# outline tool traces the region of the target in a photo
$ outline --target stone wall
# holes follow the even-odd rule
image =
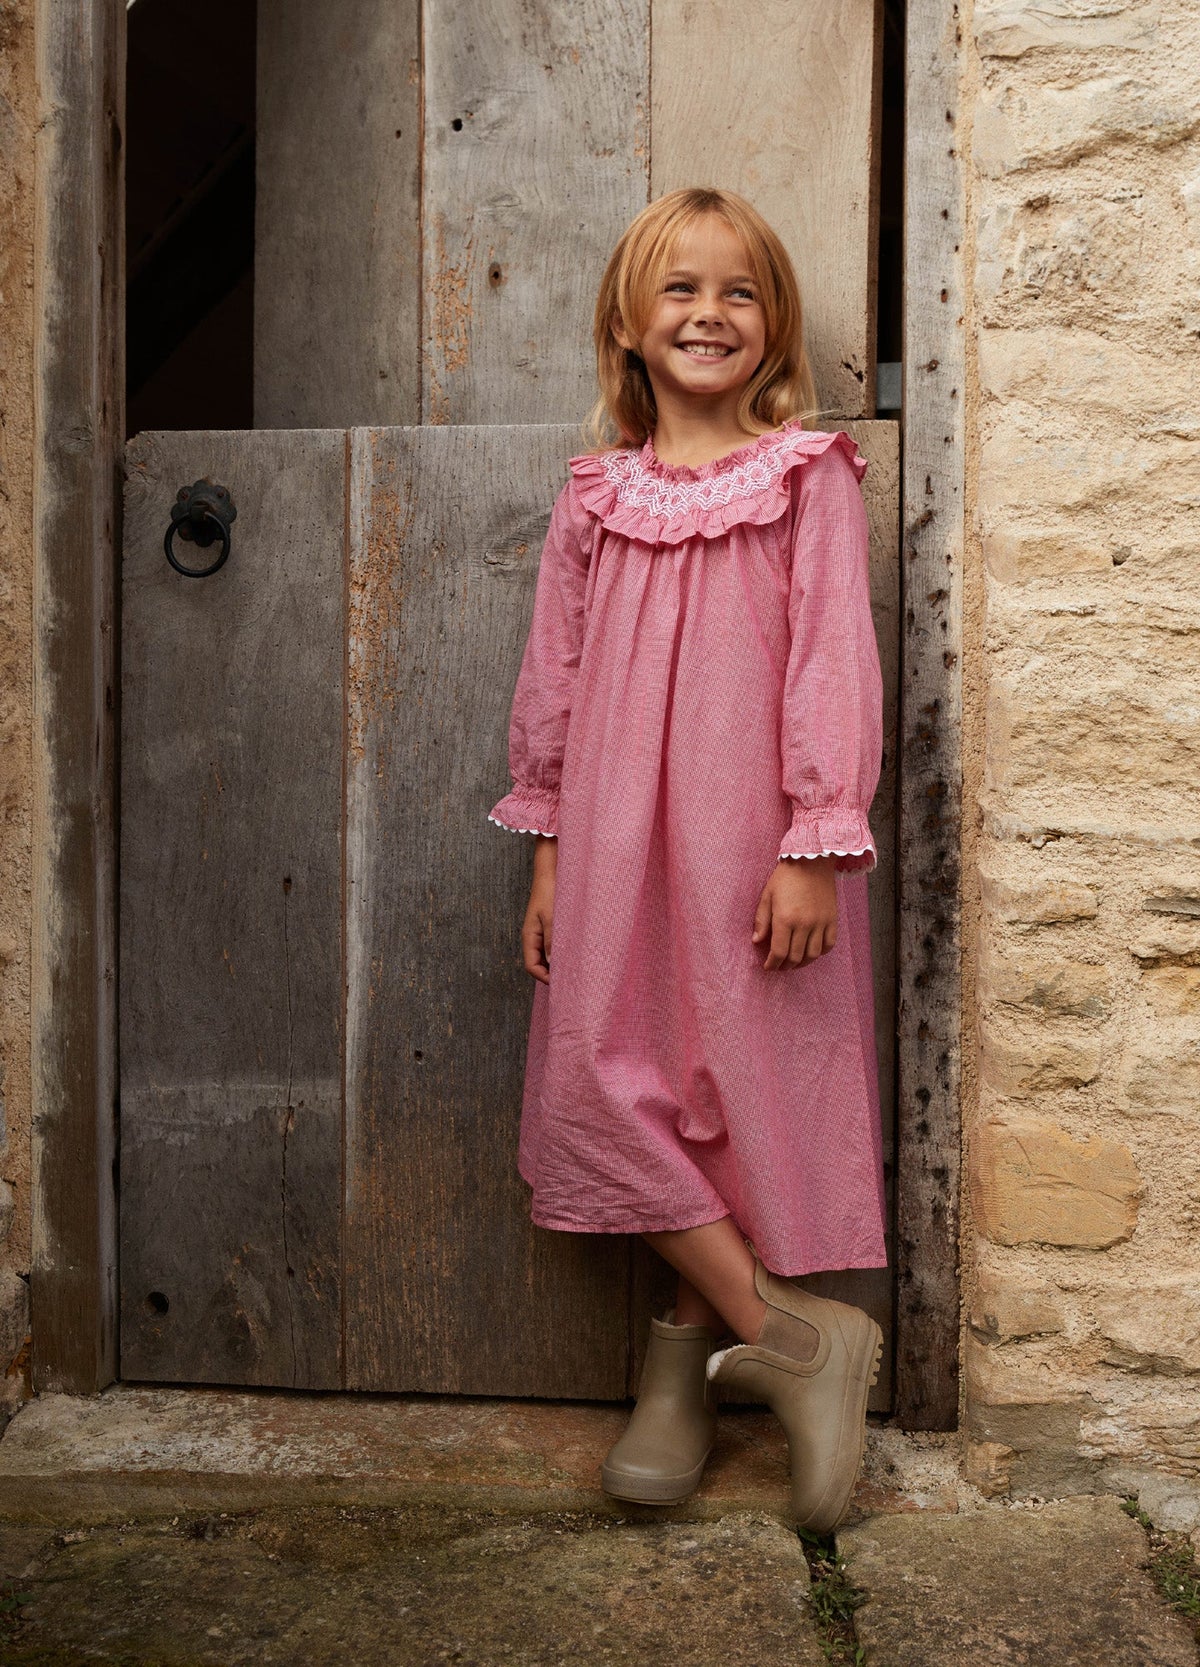
[[[31,916],[32,773],[31,769],[32,669],[33,239],[35,96],[33,0],[0,0],[0,366],[0,751],[0,1429],[29,1392],[30,1104],[29,959]]]
[[[990,1490],[1050,1493],[1076,1486],[1140,1487],[1152,1510],[1193,1520],[1200,1497],[1200,834],[1200,405],[1200,100],[1200,14],[1190,0],[975,0],[970,61],[973,324],[968,491],[974,565],[966,623],[969,912],[967,998],[965,1415],[972,1475]]]

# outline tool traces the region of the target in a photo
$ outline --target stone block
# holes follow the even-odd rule
[[[1044,665],[1039,657],[1021,670],[993,679],[987,709],[986,757],[989,783],[996,791],[1031,789],[1034,801],[1053,808],[1053,826],[1064,813],[1069,828],[1090,814],[1120,810],[1135,818],[1154,792],[1159,803],[1185,803],[1194,798],[1189,785],[1200,773],[1200,731],[1195,705],[1177,679],[1165,674],[1155,683],[1129,666],[1075,665],[1069,694],[1052,694],[1045,686]],[[1074,816],[1059,807],[1073,795],[1079,795]],[[1097,793],[1081,795],[1084,788],[1097,788]]]
[[[1137,1023],[1127,1038],[1121,1061],[1120,1088],[1122,1103],[1127,1109],[1161,1112],[1193,1120],[1200,1116],[1200,1016],[1193,1014],[1184,1017]]]
[[[998,1497],[1008,1493],[1011,1483],[1011,1463],[1015,1455],[1013,1449],[1001,1443],[967,1441],[964,1448],[964,1472],[966,1479],[988,1498]]]
[[[1101,1249],[1130,1238],[1136,1226],[1142,1187],[1140,1175],[1127,1148],[1115,1142],[1097,1137],[1079,1142],[1055,1125],[1041,1122],[992,1120],[976,1127],[970,1142],[970,1180],[976,1224],[985,1237],[1000,1245],[1035,1244]]]
[[[1110,1364],[1140,1372],[1152,1372],[1173,1376],[1200,1372],[1200,1280],[1193,1278],[1168,1282],[1139,1282],[1135,1292],[1126,1292],[1095,1305],[1094,1318],[1105,1345],[1103,1359]]]
[[[983,873],[981,877],[983,908],[998,920],[1014,924],[1037,925],[1064,923],[1093,918],[1097,912],[1097,894],[1091,887],[1056,879],[1026,880],[1020,881]]]
[[[1093,537],[1097,518],[1108,504],[1125,512],[1143,510],[1159,516],[1173,505],[1190,512],[1200,500],[1200,448],[1183,440],[1137,438],[1122,424],[1111,445],[1103,448],[1087,439],[1074,439],[1062,424],[1028,433],[1012,417],[986,434],[981,444],[978,483],[979,528],[985,537],[1011,526],[1015,515],[1044,524],[1050,516],[1065,523],[1080,510],[1086,513],[1085,536]]]
[[[1044,1499],[1071,1492],[1085,1492],[1096,1486],[1096,1465],[1082,1452],[1082,1415],[1089,1403],[1084,1396],[1048,1401],[1007,1402],[993,1406],[978,1400],[969,1410],[969,1439],[1011,1448],[1014,1457],[1008,1462],[1010,1491],[1016,1496],[1035,1494]]]
[[[1138,988],[1152,1013],[1164,1016],[1200,1016],[1200,967],[1186,966],[1148,967],[1142,974]]]
[[[977,961],[977,998],[984,1007],[1001,1004],[1051,1017],[1104,1018],[1109,1010],[1109,974],[1105,966],[1043,955],[1037,957],[1026,951],[985,939]]]
[[[1040,48],[1062,48],[1075,51],[1117,46],[1136,51],[1151,45],[1157,36],[1158,5],[1132,6],[1106,0],[1080,5],[1077,0],[981,0],[975,10],[975,35],[981,57],[1013,59]]]
[[[1070,86],[1005,84],[983,90],[977,106],[971,147],[974,164],[983,177],[995,178],[1036,165],[1061,166],[1110,147],[1121,139],[1135,139],[1158,149],[1188,137],[1200,127],[1200,116],[1188,78],[1181,75],[1179,88],[1126,75],[1110,74],[1082,78]]]
[[[1024,203],[1002,200],[982,205],[977,225],[977,295],[985,318],[1012,303],[1022,315],[1031,301],[1055,302],[1068,315],[1077,310],[1090,324],[1144,295],[1144,269],[1142,261],[1143,203],[1136,191],[1082,199],[1061,189],[1038,194]]]
[[[1126,420],[1130,411],[1159,414],[1183,407],[1191,399],[1194,380],[1190,363],[1183,357],[1168,358],[1150,354],[1091,331],[1063,326],[1045,328],[983,329],[978,336],[981,391],[997,399],[1020,398],[1033,402],[1053,400],[1056,407],[1072,406],[1118,413]]]
[[[1018,1269],[1001,1271],[981,1269],[977,1271],[975,1288],[969,1307],[969,1324],[977,1339],[986,1344],[1000,1344],[1041,1335],[1062,1333],[1065,1323],[1060,1292],[1046,1282]]]
[[[1098,540],[1090,530],[1067,528],[1055,530],[1000,528],[986,535],[982,541],[983,555],[990,575],[1001,584],[1022,584],[1034,579],[1063,577],[1075,574],[1112,572],[1115,543]]]
[[[30,1297],[28,1281],[12,1268],[0,1268],[0,1379],[4,1376],[22,1349],[29,1335],[30,1325]]]
[[[1112,1496],[1065,1498],[1032,1510],[991,1509],[935,1518],[878,1516],[837,1536],[852,1581],[869,1595],[855,1615],[856,1632],[868,1660],[879,1667],[1127,1667],[1195,1667],[1195,1643],[1190,1622],[1164,1604],[1146,1570],[1145,1534]]]
[[[1165,919],[1142,925],[1131,942],[1131,955],[1144,967],[1174,966],[1183,967],[1200,966],[1200,921]]]
[[[1065,1038],[1054,1035],[1043,1025],[1021,1029],[997,1024],[992,1018],[981,1024],[981,1075],[986,1085],[999,1093],[1021,1098],[1034,1094],[1081,1087],[1095,1080],[1101,1071],[1102,1053],[1099,1038],[1092,1036]]]

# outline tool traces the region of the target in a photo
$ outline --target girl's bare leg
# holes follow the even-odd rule
[[[754,1257],[731,1217],[727,1216],[717,1221],[685,1230],[645,1233],[640,1236],[681,1274],[675,1324],[706,1324],[719,1331],[722,1320],[742,1342],[752,1343],[758,1334],[767,1310],[754,1285]]]

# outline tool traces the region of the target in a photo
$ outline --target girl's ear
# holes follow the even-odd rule
[[[610,329],[619,346],[628,351],[633,351],[633,345],[619,313],[614,312],[610,320]]]

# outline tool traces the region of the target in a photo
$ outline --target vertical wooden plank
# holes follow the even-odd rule
[[[124,429],[123,162],[125,11],[123,0],[87,6],[39,0],[34,23],[41,118],[37,128],[33,313],[37,328],[34,469],[33,815],[31,989],[33,1243],[31,1275],[34,1390],[92,1394],[111,1382],[116,1370],[115,1032],[114,643],[119,461]]]
[[[545,524],[579,437],[574,426],[359,431],[354,435],[347,809],[346,1383],[351,1388],[619,1399],[626,1384],[628,1245],[626,1236],[549,1232],[530,1225],[528,1189],[515,1166],[532,982],[522,967],[519,936],[530,881],[533,841],[490,824],[485,813],[507,784],[507,717],[529,622]]]
[[[425,1],[424,380],[421,421],[431,423],[490,424],[582,420],[594,399],[592,312],[605,261],[620,232],[648,199],[648,0],[452,0],[435,5]]]
[[[342,432],[144,434],[129,443],[123,598],[121,924],[121,1376],[330,1389],[339,1386],[339,1204],[341,1189],[341,930],[343,571],[346,440]],[[232,553],[218,573],[202,579],[180,577],[167,564],[161,542],[176,490],[204,474],[228,486],[237,508]],[[198,566],[198,548],[177,542],[182,561]]]
[[[421,128],[419,0],[360,0],[354,5],[314,5],[302,0],[258,0],[254,374],[254,427],[341,427],[416,421],[419,413],[420,219],[419,196]]]
[[[958,7],[950,0],[911,0],[907,26],[905,249],[902,700],[901,704],[900,929],[897,1414],[907,1428],[953,1429],[958,1416],[961,949],[960,922],[963,487],[965,164],[958,142],[962,48]]]
[[[838,418],[872,415],[875,409],[875,339],[879,167],[878,144],[882,89],[882,0],[687,0],[652,0],[652,197],[678,187],[710,184],[735,190],[748,198],[780,234],[796,266],[804,304],[806,341],[822,408]]]

